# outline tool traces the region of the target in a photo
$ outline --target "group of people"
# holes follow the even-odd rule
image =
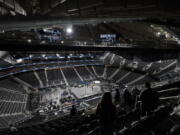
[[[116,89],[116,92],[114,98],[114,103],[112,97],[111,92],[105,92],[103,96],[100,103],[98,105],[96,110],[96,114],[99,116],[100,122],[101,135],[113,135],[113,127],[117,116],[117,112],[120,107],[122,107],[120,104],[121,100],[120,93],[118,89]],[[123,95],[124,99],[123,108],[129,108],[125,110],[127,110],[134,109],[132,108],[136,107],[137,102],[141,102],[141,116],[150,115],[159,105],[159,97],[157,92],[151,88],[150,83],[146,83],[145,85],[146,87],[147,88],[138,95],[133,95],[127,90],[125,90]]]
[[[146,89],[140,92],[136,87],[132,92],[130,92],[126,89],[123,93],[123,97],[121,94],[119,90],[120,89],[116,89],[114,97],[114,99],[111,93],[112,92],[105,92],[103,95],[101,100],[96,109],[96,115],[99,117],[100,121],[100,134],[103,135],[113,135],[114,131],[114,125],[116,120],[118,116],[117,115],[119,110],[124,110],[127,114],[131,109],[131,111],[137,109],[138,104],[139,106],[140,112],[140,116],[142,116],[151,115],[154,110],[158,108],[159,104],[159,96],[156,90],[152,89],[150,83],[146,83],[145,85]],[[178,135],[180,130],[180,126],[178,125],[174,127],[173,127],[169,133],[168,135]],[[73,105],[70,111],[70,115],[74,117],[77,113],[78,112],[75,105]],[[17,132],[17,128],[12,124],[10,126],[10,131],[15,132]],[[140,102],[140,106],[139,104]]]

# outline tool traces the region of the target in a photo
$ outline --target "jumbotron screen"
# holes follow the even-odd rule
[[[42,41],[43,40],[51,43],[55,43],[60,41],[61,39],[62,41],[62,30],[58,29],[38,29],[37,31]]]
[[[111,43],[116,41],[116,39],[117,35],[115,34],[100,34],[100,38],[102,42],[111,42]]]

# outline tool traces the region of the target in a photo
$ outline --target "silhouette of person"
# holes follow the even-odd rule
[[[121,104],[120,103],[120,94],[119,89],[116,89],[115,98],[114,96],[114,101],[115,105]]]
[[[124,107],[127,113],[131,111],[133,104],[132,96],[130,92],[126,89],[124,92]]]
[[[9,127],[10,131],[13,132],[17,132],[19,130],[13,125],[15,124],[10,124]]]
[[[77,114],[77,110],[75,106],[76,105],[72,105],[72,107],[70,113],[71,116],[75,116]]]
[[[100,127],[101,135],[113,135],[113,127],[114,121],[116,117],[116,107],[113,103],[112,100],[112,96],[110,92],[105,92],[103,96],[101,101],[98,105],[97,107],[96,114],[99,116],[100,120]]]
[[[159,104],[159,97],[157,92],[152,89],[150,83],[147,82],[145,85],[147,89],[143,91],[142,92],[140,95],[141,106],[142,116],[146,115],[147,113],[147,115],[151,114],[152,111],[156,109],[157,109],[157,108]]]
[[[133,108],[135,108],[138,101],[138,99],[140,92],[137,88],[138,87],[135,87],[132,92],[132,100]]]

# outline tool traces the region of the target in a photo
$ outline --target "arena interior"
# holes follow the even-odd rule
[[[179,83],[180,79],[180,55],[179,51],[180,41],[180,9],[175,0],[71,0],[0,0],[0,135],[48,135],[52,134],[57,135],[99,135],[100,129],[99,117],[96,114],[96,108],[104,93],[109,92],[114,96],[117,89],[120,91],[120,102],[117,106],[119,108],[114,126],[114,135],[180,135],[180,87]],[[141,101],[137,100],[134,101],[134,106],[128,109],[124,104],[124,92],[129,91],[132,96],[137,97],[146,89],[145,83],[149,82],[153,90],[157,91],[160,102],[158,108],[153,111],[151,115],[141,116]],[[75,116],[71,116],[72,105],[76,107],[77,111]],[[171,133],[175,126],[178,128],[176,133]]]

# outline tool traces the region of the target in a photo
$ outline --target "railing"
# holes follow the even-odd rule
[[[6,41],[4,42],[11,42],[11,44],[15,44],[16,44],[17,41],[18,42],[21,44],[27,44],[29,46],[33,46],[34,44],[44,46],[50,45],[54,46],[53,45],[65,47],[66,46],[72,46],[89,47],[120,47],[124,48],[137,47],[143,47],[144,44],[144,47],[158,47],[157,44],[160,45],[162,45],[161,41],[156,39],[152,40],[134,40],[130,43],[126,43],[112,42],[114,43],[106,42],[99,42],[99,43],[88,41],[62,41],[64,42],[63,44],[59,42],[48,42],[45,44],[41,44],[40,41],[41,43],[40,39],[39,41],[34,40],[34,41],[32,40],[31,44],[26,41],[28,40],[16,40],[20,38],[21,37],[17,37],[14,39],[7,39],[3,37],[0,37],[1,38],[3,38],[1,39]],[[15,41],[16,41],[15,43],[12,42]]]
[[[6,77],[12,75],[19,73],[24,73],[24,72],[40,70],[47,68],[45,69],[54,69],[62,67],[78,66],[91,65],[103,65],[103,62],[100,60],[76,60],[78,61],[74,60],[76,61],[68,61],[64,62],[60,61],[52,62],[35,63],[29,64],[15,65],[5,68],[1,68],[0,71],[0,78]],[[58,64],[56,65],[50,65],[51,64]],[[24,68],[26,69],[20,69],[23,67]],[[34,66],[32,67],[27,67],[29,66]],[[39,67],[34,67],[36,66],[41,66]],[[45,65],[45,64],[49,64],[49,65]],[[17,68],[21,68],[19,69]],[[77,64],[78,63],[80,64]]]
[[[160,87],[166,85],[172,84],[180,81],[180,77],[175,77],[175,78],[164,80],[160,82],[153,82],[152,85],[153,88]]]
[[[33,118],[35,116],[33,116],[29,114],[29,115],[24,118],[17,121],[16,122],[15,124],[19,125],[20,124],[24,122]]]
[[[14,122],[12,123],[15,124],[17,125],[21,123],[26,120],[30,119],[31,118],[30,115],[26,116],[25,114],[21,113],[17,114],[11,115],[6,116],[9,117],[9,119],[8,117],[6,122],[6,119],[5,119],[4,123],[5,121],[4,126],[3,124],[1,128],[0,126],[0,131],[3,130],[7,129],[9,126],[9,124],[12,124],[10,123],[8,123],[8,121]],[[18,118],[15,119],[16,116],[20,118],[16,119]],[[6,117],[2,116],[4,118]],[[12,119],[11,117],[12,115]],[[19,117],[20,116],[22,117]]]
[[[3,67],[5,68],[0,67],[0,71],[3,70],[14,68],[20,67],[31,66],[38,65],[51,64],[55,64],[59,63],[57,64],[68,63],[78,62],[82,63],[85,62],[83,63],[87,62],[91,63],[92,62],[101,62],[101,60],[73,60],[69,61],[59,61],[45,62],[34,63],[26,64],[25,63],[21,64],[17,64],[7,67]]]

